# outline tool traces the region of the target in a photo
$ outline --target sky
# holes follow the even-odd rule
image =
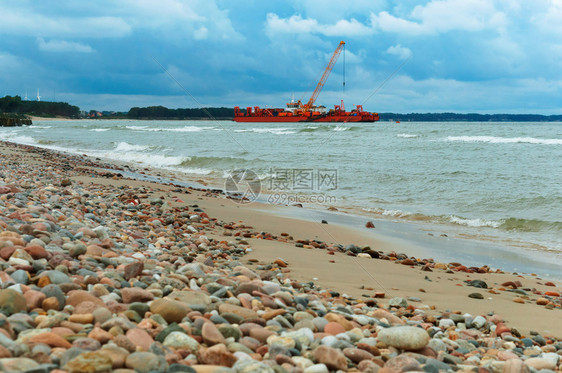
[[[0,0],[0,96],[15,95],[36,99],[38,88],[43,101],[65,101],[84,109],[125,111],[134,106],[162,105],[168,107],[266,106],[283,107],[291,98],[308,100],[339,42],[346,41],[345,53],[340,56],[316,103],[331,107],[344,99],[347,108],[361,103],[368,111],[406,113],[425,112],[562,114],[562,0],[438,0],[424,1],[356,0],[352,1],[314,0],[275,1],[251,0],[99,0],[95,1],[43,0]]]

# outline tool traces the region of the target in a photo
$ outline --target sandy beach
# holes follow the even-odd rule
[[[521,372],[531,369],[559,370],[562,332],[560,282],[542,279],[538,275],[505,273],[493,263],[472,268],[462,261],[438,262],[391,237],[364,227],[368,220],[357,226],[299,218],[298,208],[236,203],[218,192],[124,178],[103,161],[8,143],[0,143],[0,238],[1,290],[0,362],[5,372],[44,368],[48,371],[179,371],[218,372],[282,371],[303,372],[344,371],[387,372],[416,370],[437,371],[448,369]]]

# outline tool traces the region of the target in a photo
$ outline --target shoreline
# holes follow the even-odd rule
[[[410,209],[398,207],[389,207],[385,205],[375,204],[371,211],[362,211],[360,199],[348,200],[340,192],[337,196],[338,202],[336,206],[340,211],[354,215],[364,216],[367,220],[380,221],[385,225],[390,222],[407,227],[407,235],[412,236],[411,230],[417,227],[418,237],[413,237],[413,241],[427,241],[426,235],[459,239],[458,242],[469,242],[460,246],[466,247],[474,241],[478,247],[488,247],[494,250],[507,251],[512,250],[520,260],[510,264],[504,269],[512,271],[535,272],[537,267],[525,271],[524,265],[530,258],[532,263],[536,262],[546,264],[562,259],[562,252],[555,252],[560,249],[556,235],[558,232],[546,230],[536,234],[530,231],[516,229],[512,231],[509,227],[505,229],[471,225],[473,220],[490,221],[495,224],[500,225],[512,216],[508,213],[493,217],[480,214],[470,215],[441,215],[437,212],[433,215],[426,209],[428,215],[409,213]],[[139,163],[130,163],[134,168],[150,170],[150,173],[159,174],[171,180],[185,180],[219,188],[224,186],[224,176],[220,171],[210,173],[199,173],[199,166],[195,166],[191,173],[182,171],[180,166],[174,171],[174,166],[166,167],[160,169]],[[304,207],[314,210],[323,210],[330,204],[312,204]],[[555,275],[560,271],[556,270],[549,270],[550,275]],[[103,151],[90,153],[93,158]],[[119,161],[108,159],[108,162],[119,164]],[[441,254],[446,254],[445,258],[449,257],[445,250],[440,250]],[[530,223],[534,223],[532,218],[528,218]],[[542,271],[541,275],[547,275],[546,271]],[[307,194],[294,194],[299,197]],[[514,214],[515,219],[520,215]],[[393,213],[399,214],[397,218]],[[112,152],[111,157],[115,158]],[[79,154],[79,150],[74,153]],[[211,170],[202,170],[207,172]]]
[[[406,362],[413,370],[511,371],[512,367],[557,370],[561,368],[562,334],[562,282],[545,280],[538,276],[507,273],[484,266],[470,267],[458,262],[440,262],[411,255],[399,242],[369,230],[332,221],[325,224],[280,212],[292,209],[269,205],[239,205],[215,190],[124,178],[115,171],[122,167],[96,159],[1,141],[0,178],[0,320],[0,370],[13,371],[48,368],[64,372],[118,370],[122,373],[155,370],[238,373],[254,371],[319,372],[339,371],[388,373],[400,371]]]

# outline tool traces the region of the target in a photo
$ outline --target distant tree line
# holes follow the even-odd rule
[[[141,107],[143,108],[135,107],[131,108],[127,114],[127,117],[133,119],[210,119],[209,115],[216,119],[232,119],[234,116],[233,108],[227,108],[223,107],[217,108],[186,108],[170,109],[163,106],[152,106],[148,107]]]
[[[553,122],[562,121],[562,115],[549,115],[527,114],[483,114],[471,113],[467,114],[449,113],[412,113],[408,114],[388,113],[379,113],[380,120],[385,121],[400,121],[429,122],[453,122],[457,121],[461,122]]]
[[[72,118],[78,118],[80,115],[80,111],[79,107],[63,102],[33,101],[28,101],[22,100],[20,96],[6,96],[0,99],[0,113],[26,114],[35,116],[56,117],[56,116]]]

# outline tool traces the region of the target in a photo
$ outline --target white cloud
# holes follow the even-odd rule
[[[444,33],[453,30],[476,31],[503,28],[506,23],[506,15],[502,12],[496,10],[492,1],[484,0],[433,0],[425,5],[419,5],[414,8],[407,17],[397,17],[385,11],[371,15],[372,24],[376,28],[384,32],[419,35],[426,34]]]
[[[234,29],[228,11],[219,8],[215,1],[201,0],[161,0],[157,2],[150,0],[127,0],[122,2],[119,11],[122,17],[130,22],[136,29],[149,29],[165,35],[166,39],[184,40],[191,37],[196,40],[210,39],[235,41],[244,39],[242,35]]]
[[[269,34],[285,33],[292,34],[307,34],[311,33],[329,36],[359,36],[372,34],[373,30],[369,27],[353,18],[349,20],[342,19],[333,24],[320,24],[316,19],[306,18],[303,19],[301,15],[294,15],[288,18],[281,18],[277,15],[272,13],[267,14],[266,28]]]
[[[560,21],[562,18],[562,1],[558,0],[549,0],[543,10],[544,11],[538,12],[530,17],[531,24],[544,34],[550,37],[556,37],[560,40],[562,37],[562,24]]]
[[[202,26],[193,32],[193,36],[195,40],[203,40],[207,38],[208,36],[208,30],[206,27]]]
[[[405,47],[403,47],[399,44],[394,46],[389,47],[386,51],[389,54],[398,56],[401,59],[405,59],[409,58],[412,54],[412,52],[409,48]]]
[[[131,31],[131,27],[122,18],[111,16],[89,17],[66,17],[62,16],[50,17],[34,12],[29,9],[8,9],[4,8],[0,14],[0,35],[7,35],[43,37],[56,37],[75,38],[80,37],[89,38],[122,37],[128,35]]]
[[[105,0],[94,2],[85,2],[77,5],[68,0],[62,0],[52,5],[51,14],[40,7],[32,7],[20,2],[2,3],[0,13],[0,35],[29,36],[33,37],[70,39],[83,38],[119,38],[127,36],[138,30],[147,30],[165,35],[167,40],[174,39],[184,41],[191,38],[200,38],[204,36],[203,28],[207,29],[206,39],[231,40],[243,40],[242,35],[235,30],[229,17],[228,11],[221,9],[214,1],[200,0],[160,0],[156,2],[149,0],[124,0],[120,2]]]
[[[76,42],[71,42],[63,40],[58,40],[54,39],[46,42],[43,38],[38,38],[37,41],[40,50],[44,51],[53,52],[70,52],[87,53],[91,53],[95,51],[88,45]]]

